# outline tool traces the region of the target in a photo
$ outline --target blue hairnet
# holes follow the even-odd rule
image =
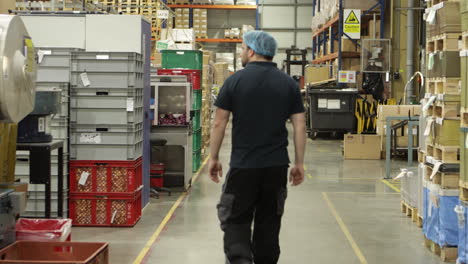
[[[269,56],[274,57],[276,53],[277,49],[277,43],[275,39],[269,34],[265,32],[261,31],[251,31],[244,34],[243,39],[244,43],[258,54],[265,56]]]

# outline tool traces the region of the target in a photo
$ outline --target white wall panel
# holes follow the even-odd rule
[[[307,48],[311,48],[312,46],[312,33],[311,31],[309,32],[298,32],[297,37],[297,47],[301,49]]]
[[[277,40],[279,49],[280,48],[288,48],[292,46],[290,45],[294,45],[294,33],[292,32],[273,32],[269,31],[270,34]]]
[[[294,28],[294,7],[272,7],[267,6],[260,8],[261,12],[261,19],[262,21],[261,26],[265,28]]]
[[[297,24],[298,28],[311,28],[312,14],[312,7],[304,6],[298,8]]]

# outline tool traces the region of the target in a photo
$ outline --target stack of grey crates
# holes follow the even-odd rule
[[[115,161],[136,160],[142,156],[143,140],[143,95],[144,77],[143,58],[141,54],[125,52],[73,52],[72,57],[70,110],[71,108],[71,139],[70,159],[75,160],[98,160]]]
[[[70,100],[69,95],[70,91],[71,65],[71,53],[80,49],[62,48],[37,48],[38,62],[38,68],[36,85],[37,89],[50,88],[62,90],[62,99],[59,113],[50,118],[46,129],[50,129],[50,133],[53,137],[53,140],[59,140],[64,142],[64,210],[68,210],[68,182],[69,146],[70,142],[69,129],[69,104]],[[45,192],[44,185],[29,184],[28,191],[28,201],[26,210],[23,216],[30,217],[43,217],[45,214]],[[23,182],[29,183],[29,152],[17,151],[16,177]],[[58,163],[57,158],[57,150],[52,153],[51,184],[52,196],[51,217],[57,217],[57,169]],[[67,215],[66,211],[63,215]]]

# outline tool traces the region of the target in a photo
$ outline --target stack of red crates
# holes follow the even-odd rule
[[[94,226],[98,227],[115,226],[129,227],[135,225],[141,217],[142,203],[142,157],[134,161],[70,161],[70,202],[69,206],[70,214],[74,226]]]

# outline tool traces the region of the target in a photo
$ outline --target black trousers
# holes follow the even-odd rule
[[[239,169],[231,168],[226,177],[220,202],[217,207],[222,230],[224,231],[224,250],[226,255],[227,263],[232,264],[246,264],[250,263],[261,264],[277,264],[280,255],[279,236],[281,225],[281,220],[284,210],[285,201],[287,197],[287,176],[288,166],[276,167],[256,169]],[[253,235],[252,232],[252,222],[254,222]]]

